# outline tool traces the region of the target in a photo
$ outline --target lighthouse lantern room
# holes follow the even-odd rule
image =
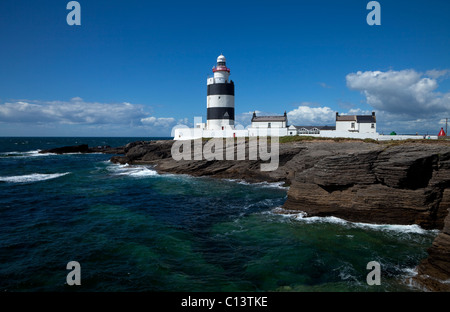
[[[234,99],[234,84],[232,80],[229,80],[230,70],[226,65],[226,58],[221,54],[217,59],[217,66],[213,67],[214,76],[207,79],[207,130],[219,130],[234,129],[235,110]]]

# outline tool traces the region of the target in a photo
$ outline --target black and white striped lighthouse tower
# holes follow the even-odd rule
[[[230,128],[234,128],[235,111],[234,108],[234,84],[232,80],[229,81],[230,69],[226,67],[226,58],[221,54],[217,59],[217,65],[212,69],[214,76],[207,79],[207,130],[225,130]]]

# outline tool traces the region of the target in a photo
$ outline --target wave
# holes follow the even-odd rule
[[[32,157],[40,157],[52,155],[56,155],[57,154],[49,153],[44,153],[46,154],[38,153],[42,150],[37,149],[39,150],[35,150],[23,152],[14,151],[10,152],[6,152],[0,153],[0,157],[4,157],[2,158],[9,157],[15,158]]]
[[[60,154],[52,153],[40,153],[41,150],[37,149],[39,150],[35,150],[23,152],[14,151],[10,152],[6,152],[0,153],[0,158],[15,158],[34,157],[40,157],[54,155],[86,155],[86,153],[77,152]],[[87,155],[97,155],[102,154],[104,153],[98,152],[93,152],[91,153],[87,153]]]
[[[246,181],[238,179],[223,179],[230,182],[234,182],[243,185],[256,186],[264,188],[275,188],[280,189],[287,190],[290,188],[288,187],[282,186],[286,183],[282,182],[262,182],[250,183]]]
[[[438,233],[440,230],[426,230],[422,228],[416,224],[410,225],[388,224],[374,224],[358,222],[352,222],[336,217],[331,216],[327,217],[320,217],[316,216],[308,217],[306,212],[301,212],[303,211],[293,213],[280,207],[278,207],[268,212],[270,213],[278,215],[292,219],[298,221],[305,223],[331,223],[340,225],[344,226],[361,228],[366,229],[384,231],[391,231],[405,233],[425,234],[432,233]]]
[[[63,173],[45,174],[35,173],[27,175],[13,176],[0,176],[0,182],[17,183],[29,183],[43,181],[51,179],[53,179],[70,174],[70,172],[67,172]]]
[[[106,168],[110,171],[115,175],[122,176],[142,177],[155,176],[159,176],[159,174],[154,170],[144,166],[134,166],[127,164],[123,165],[117,164],[108,164],[110,165]]]

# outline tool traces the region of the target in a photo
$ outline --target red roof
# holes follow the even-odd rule
[[[446,134],[444,130],[443,129],[442,127],[438,135],[439,137],[442,136],[446,136]]]

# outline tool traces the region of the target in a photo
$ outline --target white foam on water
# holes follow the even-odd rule
[[[131,176],[138,177],[157,176],[158,174],[155,170],[147,169],[149,168],[144,168],[142,169],[141,169],[130,171],[129,175]]]
[[[39,150],[34,150],[30,151],[22,152],[15,151],[9,152],[0,153],[0,156],[7,157],[21,158],[28,157],[40,157],[52,155],[57,155],[53,153],[38,153],[42,150],[37,149]]]
[[[53,179],[70,174],[70,172],[67,172],[63,173],[45,174],[35,173],[27,175],[13,176],[0,176],[0,181],[2,182],[15,183],[27,183],[43,181]]]
[[[262,182],[250,183],[246,181],[238,179],[224,179],[225,181],[234,182],[243,185],[256,186],[264,188],[276,188],[280,189],[287,190],[290,188],[288,187],[284,187],[284,182]]]
[[[373,230],[388,231],[407,233],[425,234],[428,233],[438,233],[438,230],[426,230],[415,224],[411,225],[385,224],[374,224],[358,222],[352,222],[336,217],[331,216],[325,217],[320,217],[316,216],[308,217],[306,212],[301,211],[293,213],[278,206],[268,213],[271,213],[285,217],[298,221],[309,224],[314,223],[328,223],[337,224],[350,227],[354,227]]]
[[[120,164],[107,164],[109,165],[107,168],[116,175],[121,176],[143,177],[154,176],[159,176],[159,174],[154,170],[144,166],[134,166],[127,164],[122,165]]]
[[[41,150],[32,150],[34,151],[29,151],[24,153],[26,157],[27,156],[34,157],[38,157],[52,155],[57,155],[54,153],[40,153]]]
[[[97,155],[102,154],[104,153],[98,152],[83,153],[81,152],[75,152],[71,153],[64,153],[60,155]],[[57,155],[59,154],[55,154],[49,153],[53,155]]]

